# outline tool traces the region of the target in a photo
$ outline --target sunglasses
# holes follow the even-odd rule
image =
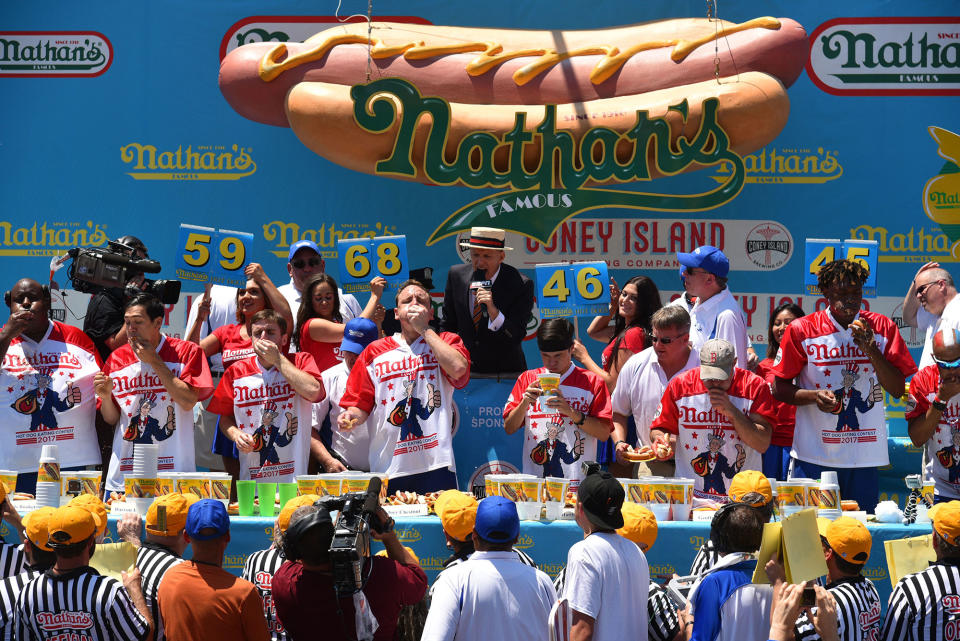
[[[940,367],[951,370],[960,368],[960,358],[952,361],[942,361],[934,357],[933,359],[936,364]]]
[[[927,289],[931,286],[940,282],[940,280],[935,280],[921,286],[917,288],[917,294],[922,296]]]
[[[688,336],[689,332],[685,332],[684,334],[679,335],[676,337],[663,337],[651,336],[651,342],[655,344],[657,343],[661,343],[665,345],[668,345],[684,336]]]
[[[303,269],[307,264],[311,267],[317,267],[323,259],[316,257],[305,260],[295,260],[290,263],[296,269]]]

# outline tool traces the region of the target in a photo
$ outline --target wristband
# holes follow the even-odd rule
[[[942,413],[944,413],[947,409],[947,402],[942,400],[935,396],[931,403],[932,407]]]
[[[585,412],[581,412],[581,417],[579,421],[575,421],[572,423],[576,426],[581,426],[585,423],[587,416]]]
[[[627,444],[629,447],[629,443],[626,441],[621,439],[615,442],[614,445],[615,448],[621,443]]]

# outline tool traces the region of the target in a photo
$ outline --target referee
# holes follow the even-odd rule
[[[850,517],[841,517],[833,521],[823,518],[817,518],[828,572],[827,588],[835,600],[838,623],[838,633],[840,641],[875,641],[880,630],[881,601],[872,581],[860,574],[869,557],[873,539],[864,524]],[[797,641],[812,641],[821,639],[805,612],[797,621],[796,634]]]
[[[312,505],[321,497],[311,494],[296,497],[286,502],[276,520],[274,531],[274,544],[267,549],[256,551],[247,558],[241,577],[254,584],[262,600],[264,613],[272,641],[288,641],[289,637],[277,618],[272,592],[272,579],[274,574],[286,560],[282,550],[282,538],[288,527],[293,514],[299,507]]]
[[[81,639],[93,641],[142,641],[150,637],[153,626],[140,587],[140,572],[135,569],[129,573],[122,573],[123,584],[114,579],[102,576],[88,565],[96,547],[95,536],[97,528],[93,515],[87,510],[74,506],[64,506],[54,511],[48,518],[49,544],[57,557],[54,566],[24,586],[14,610],[14,628],[18,641],[36,641],[52,639]]]
[[[7,544],[0,536],[0,579],[19,574],[24,569],[25,558],[19,544]],[[23,525],[19,515],[9,499],[4,483],[0,482],[0,521],[5,520],[18,531],[23,539]]]
[[[882,641],[944,641],[960,638],[960,596],[958,588],[960,584],[960,501],[955,500],[935,505],[929,513],[933,523],[933,547],[937,560],[927,569],[901,578],[891,594],[881,636]]]
[[[13,638],[12,633],[13,610],[18,596],[26,584],[53,566],[55,559],[52,549],[48,547],[48,518],[55,510],[50,507],[43,507],[29,513],[23,520],[25,531],[23,549],[27,563],[23,572],[0,580],[0,639],[7,641]]]

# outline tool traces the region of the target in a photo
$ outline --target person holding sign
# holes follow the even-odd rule
[[[198,345],[165,335],[160,332],[164,314],[163,304],[153,295],[140,294],[127,303],[124,315],[125,331],[128,342],[112,353],[101,372],[95,376],[94,385],[98,407],[104,420],[116,427],[108,473],[105,480],[107,490],[122,492],[124,488],[124,474],[133,468],[133,442],[140,430],[130,430],[131,425],[148,423],[139,418],[144,399],[157,399],[148,411],[148,416],[173,433],[159,444],[159,470],[164,471],[195,472],[193,428],[193,408],[197,401],[205,399],[213,392],[213,386],[207,362]]]
[[[960,339],[960,329],[946,328],[935,333],[932,338],[934,364],[921,369],[910,382],[910,401],[906,415],[909,434],[914,445],[925,448],[925,477],[935,479],[934,501],[938,503],[951,500],[960,499],[960,426],[957,421],[960,416]]]
[[[887,430],[883,399],[884,390],[897,399],[903,395],[905,378],[915,373],[917,369],[897,326],[891,319],[875,312],[861,310],[864,284],[869,274],[860,261],[842,259],[829,262],[818,273],[819,286],[828,304],[827,309],[810,314],[787,325],[773,369],[774,394],[777,399],[797,406],[790,477],[819,478],[822,471],[837,471],[841,497],[856,500],[861,510],[872,512],[878,500],[878,467],[888,465]]]
[[[574,488],[583,477],[581,462],[595,460],[598,442],[607,439],[613,431],[610,397],[605,383],[595,374],[573,364],[574,326],[567,318],[543,320],[538,331],[537,340],[544,366],[521,374],[511,392],[503,412],[505,433],[512,434],[523,428],[523,472],[543,477],[548,476],[570,478]]]
[[[707,245],[696,248],[692,253],[677,253],[677,260],[684,268],[684,283],[687,292],[698,299],[690,311],[691,321],[690,341],[694,350],[698,350],[707,340],[717,338],[726,340],[734,346],[738,368],[748,369],[750,357],[746,332],[746,326],[741,308],[727,287],[727,278],[729,271],[729,260],[720,249]]]
[[[454,266],[448,272],[441,325],[443,331],[459,334],[470,352],[472,372],[494,374],[524,371],[527,367],[521,344],[526,335],[526,327],[531,314],[535,297],[533,282],[513,267],[504,263],[505,251],[513,249],[505,246],[505,232],[499,228],[473,227],[469,240],[461,242],[461,247],[470,249],[471,263]]]
[[[397,315],[401,324],[401,333],[374,341],[363,350],[351,371],[340,404],[344,411],[338,416],[338,425],[343,431],[367,420],[370,437],[370,471],[389,475],[391,489],[422,493],[453,488],[457,485],[452,442],[453,410],[453,390],[465,388],[470,376],[470,362],[467,350],[458,336],[445,332],[437,333],[428,325],[433,314],[429,293],[420,282],[409,280],[402,284],[397,295]]]
[[[343,339],[345,326],[339,299],[340,295],[336,282],[330,275],[321,273],[312,275],[304,284],[303,297],[304,303],[300,306],[293,341],[297,349],[311,354],[321,372],[337,365],[343,360],[340,351],[340,345]],[[382,277],[373,277],[370,283],[371,296],[360,316],[378,323],[383,319],[384,309],[380,302],[387,281]]]

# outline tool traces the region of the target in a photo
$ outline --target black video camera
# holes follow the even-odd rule
[[[366,492],[357,492],[336,496],[326,496],[317,501],[315,505],[330,512],[339,511],[329,551],[335,589],[340,596],[350,594],[362,589],[365,582],[362,573],[365,559],[370,556],[370,528],[379,533],[382,532],[378,518],[371,522],[370,517],[378,510],[381,481],[380,477],[373,477]]]
[[[73,248],[66,253],[73,259],[68,275],[76,291],[94,294],[104,289],[114,289],[125,290],[127,299],[141,292],[156,296],[163,304],[173,304],[178,303],[181,285],[179,280],[145,280],[143,285],[138,288],[127,288],[129,281],[139,274],[160,272],[161,266],[159,262],[146,258],[137,258],[133,247],[117,241],[108,241],[108,248]]]

